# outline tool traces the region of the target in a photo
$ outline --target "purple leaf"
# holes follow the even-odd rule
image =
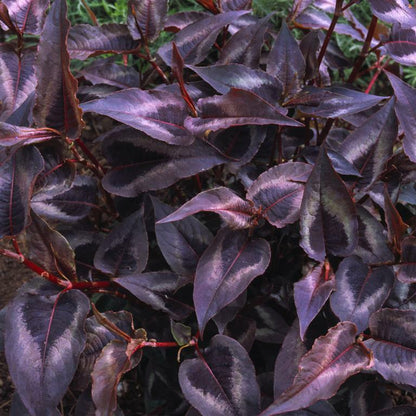
[[[392,405],[393,407],[393,399],[386,394],[386,389],[384,385],[377,381],[371,381],[361,384],[353,393],[350,400],[350,411],[353,416],[360,416],[377,415],[377,411],[384,409],[389,410],[393,412]]]
[[[289,224],[293,223],[299,219],[299,212],[302,200],[304,188],[304,182],[306,182],[312,170],[311,166],[307,164],[299,162],[286,163],[273,167],[260,175],[253,183],[247,191],[247,199],[253,202],[256,207],[261,209],[262,215],[272,224],[278,228],[282,228]]]
[[[80,24],[71,28],[68,38],[68,50],[72,59],[77,59],[84,60],[90,57],[108,53],[121,54],[135,52],[139,45],[139,42],[134,40],[131,36],[126,25],[122,24],[111,23],[100,26],[94,26],[86,24]]]
[[[239,10],[250,10],[252,5],[252,0],[222,0],[221,2],[221,6],[222,12],[232,11]]]
[[[213,319],[217,327],[220,334],[224,334],[225,329],[228,323],[232,321],[237,315],[245,305],[247,301],[247,291],[243,291],[234,301],[229,304],[213,317]]]
[[[174,272],[186,276],[193,276],[195,272],[200,257],[212,240],[213,236],[206,226],[192,216],[177,222],[161,224],[161,223],[155,225],[156,238],[160,249],[166,261]],[[173,212],[173,209],[167,205],[152,197],[152,201],[155,214],[155,220],[157,221],[167,216]]]
[[[371,268],[365,264],[358,256],[350,256],[342,261],[338,267],[336,274],[336,291],[332,295],[330,301],[332,311],[338,316],[341,321],[350,321],[356,324],[359,333],[368,328],[368,322],[371,314],[381,308],[389,295],[394,283],[394,274],[391,268],[386,266]]]
[[[292,386],[288,389],[263,412],[260,416],[271,416],[308,407],[319,400],[327,399],[335,395],[342,383],[350,377],[371,365],[371,354],[363,344],[355,342],[356,330],[355,325],[349,322],[342,322],[330,329],[326,335],[319,338],[315,341],[310,351],[304,355],[300,362],[299,369]]]
[[[211,341],[209,346],[199,358],[184,360],[179,369],[179,382],[185,398],[204,416],[249,416],[257,414],[260,408],[260,390],[255,378],[255,369],[245,349],[236,341],[224,335],[216,335]]]
[[[297,92],[300,88],[305,72],[305,60],[295,39],[289,30],[286,23],[283,20],[281,28],[273,47],[268,55],[267,66],[267,72],[271,75],[279,79],[283,86],[283,96],[286,97]]]
[[[221,30],[226,26],[232,23],[240,17],[247,13],[247,11],[231,11],[207,17],[199,20],[187,26],[174,36],[174,40],[180,54],[187,65],[196,65],[205,59]],[[167,65],[171,66],[172,62],[172,44],[168,43],[160,48],[158,52]]]
[[[399,267],[397,277],[401,282],[406,283],[416,283],[416,238],[412,237],[406,237],[401,243],[401,258]]]
[[[57,139],[61,137],[58,132],[52,129],[46,128],[39,128],[39,129],[24,127],[20,127],[2,122],[0,122],[0,149],[3,147],[13,147],[16,149],[22,146],[32,144],[39,143],[53,139]]]
[[[388,381],[394,383],[416,386],[416,373],[414,368],[414,364],[416,359],[416,332],[414,327],[416,320],[416,311],[412,310],[383,309],[372,314],[370,318],[369,325],[372,338],[365,341],[366,346],[372,351],[374,358],[374,369]]]
[[[360,185],[369,188],[378,179],[385,168],[387,161],[391,156],[394,144],[396,140],[398,131],[397,121],[394,112],[394,99],[390,99],[382,108],[370,117],[347,137],[342,143],[339,150],[342,155],[357,168],[362,177],[358,181]]]
[[[398,24],[394,24],[390,35],[389,39],[384,42],[383,43],[384,48],[388,55],[390,55],[394,60],[400,64],[410,66],[415,66],[416,64],[415,53],[416,55],[416,34],[414,31],[414,27],[407,28],[403,28]],[[413,24],[416,24],[416,18]]]
[[[55,0],[50,9],[39,41],[36,71],[38,82],[36,89],[36,101],[32,116],[39,127],[51,127],[63,132],[71,139],[76,139],[80,136],[83,125],[82,114],[76,94],[77,93],[78,83],[71,73],[69,66],[70,62],[67,50],[67,40],[70,24],[66,16],[67,12],[66,0]],[[51,72],[51,67],[57,69]]]
[[[251,349],[255,340],[256,328],[256,322],[252,318],[248,318],[243,316],[239,316],[233,320],[228,323],[223,334],[237,340],[246,350],[249,353]]]
[[[394,252],[400,252],[400,243],[404,236],[404,234],[409,226],[405,223],[404,223],[400,214],[395,205],[391,199],[388,189],[387,184],[384,184],[384,206],[385,222],[387,223],[388,239],[391,244],[392,244]]]
[[[346,256],[352,253],[358,243],[358,222],[354,204],[344,184],[333,168],[323,146],[322,145],[320,154],[313,170],[305,187],[303,199],[300,211],[300,218],[301,246],[310,257],[320,262],[324,261],[327,254],[332,254],[336,256]]]
[[[189,145],[195,140],[183,125],[184,120],[188,113],[186,104],[179,95],[165,91],[146,91],[135,88],[131,88],[112,93],[101,99],[95,100],[82,104],[83,111],[92,112],[108,116],[141,131],[154,138],[175,145]]]
[[[301,13],[310,5],[315,1],[313,0],[294,0],[292,7],[292,9],[290,15],[291,20],[296,19],[297,16]]]
[[[251,224],[253,214],[253,210],[251,204],[241,198],[228,188],[224,187],[220,187],[201,192],[174,212],[161,220],[158,221],[157,224],[162,224],[174,221],[178,221],[189,216],[202,211],[208,211],[218,213],[228,225],[233,228],[248,228]]]
[[[18,235],[29,224],[29,201],[33,191],[33,187],[36,180],[43,168],[43,160],[39,151],[34,147],[27,146],[20,149],[13,154],[7,161],[0,165],[0,237]]]
[[[127,217],[120,223],[116,225],[101,243],[95,255],[94,262],[94,266],[105,273],[114,276],[119,276],[142,272],[146,266],[148,258],[148,241],[143,216],[143,209],[140,209]]]
[[[294,284],[294,299],[299,320],[300,332],[300,336],[302,340],[310,324],[322,308],[335,288],[335,282],[334,275],[328,263],[322,263],[312,269],[299,281]]]
[[[394,24],[395,23],[399,23],[405,27],[414,27],[416,24],[416,12],[412,7],[407,0],[369,0],[370,6],[373,14],[380,19],[388,23]]]
[[[222,96],[216,96],[200,99],[197,104],[199,118],[186,117],[185,122],[185,127],[195,135],[202,136],[208,131],[215,131],[235,126],[252,125],[277,125],[301,127],[302,124],[282,114],[285,110],[270,104],[262,98],[251,92],[240,89],[231,88],[229,92]]]
[[[236,231],[225,228],[219,231],[213,241],[200,258],[196,272],[194,284],[194,304],[201,335],[208,321],[222,309],[238,297],[247,287],[253,279],[264,273],[270,261],[270,247],[266,240],[260,239],[250,239],[247,232],[243,230]]]
[[[42,29],[46,10],[49,5],[49,0],[3,0],[2,3],[7,6],[8,12],[11,19],[18,28],[21,33],[39,35]],[[4,26],[3,30],[7,30]]]
[[[397,99],[395,109],[397,117],[404,132],[403,147],[404,151],[412,162],[416,162],[416,116],[413,110],[413,107],[416,102],[416,90],[391,73],[385,72],[394,90],[395,95]]]
[[[55,408],[63,397],[75,373],[80,355],[84,347],[86,338],[84,330],[84,321],[89,310],[89,300],[84,294],[77,290],[62,292],[54,285],[42,279],[35,278],[20,289],[17,295],[8,307],[6,322],[6,357],[12,378],[21,399],[30,414],[43,415],[56,414]]]
[[[400,405],[402,406],[397,406],[393,408],[386,409],[371,413],[371,416],[411,416],[415,415],[416,407],[408,405]]]
[[[164,26],[166,18],[168,6],[167,0],[129,0],[128,5],[129,13],[127,22],[130,33],[134,39],[139,39],[143,37],[146,43],[156,40]]]
[[[34,66],[36,55],[36,51],[32,48],[27,48],[22,50],[20,56],[16,53],[13,46],[5,43],[0,45],[0,100],[2,104],[0,120],[7,120],[9,116],[23,104],[34,91],[36,86],[36,78],[34,70]]]
[[[264,343],[282,344],[283,341],[289,329],[288,325],[279,313],[271,307],[264,305],[259,305],[254,308],[254,313],[249,314],[256,320],[256,340],[260,341]]]
[[[183,29],[187,26],[209,16],[209,13],[200,11],[187,11],[183,12],[179,12],[168,16],[164,27],[165,31],[172,32],[177,32]]]

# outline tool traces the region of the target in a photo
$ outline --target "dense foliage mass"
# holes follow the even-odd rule
[[[416,12],[407,0],[295,0],[287,18],[276,27],[276,16],[255,17],[249,0],[199,0],[196,10],[168,13],[167,0],[129,0],[127,22],[99,25],[90,9],[91,24],[69,24],[66,0],[5,0],[0,3],[3,42],[0,47],[0,221],[1,254],[19,260],[39,276],[25,284],[1,313],[1,342],[16,390],[11,407],[11,415],[172,415],[234,416],[309,415],[400,416],[416,414],[411,397],[416,385],[416,239],[415,234],[416,90],[402,80],[403,66],[416,66]],[[359,51],[353,58],[345,56],[335,39],[352,39]],[[360,7],[372,10],[367,21],[360,20]]]

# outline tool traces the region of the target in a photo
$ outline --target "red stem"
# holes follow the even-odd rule
[[[106,171],[99,162],[89,149],[82,140],[78,138],[78,139],[75,140],[75,143],[80,147],[83,152],[91,161],[96,167],[98,169],[104,174],[106,173]]]

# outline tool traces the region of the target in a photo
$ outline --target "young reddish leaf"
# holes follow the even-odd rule
[[[310,351],[304,355],[300,362],[299,369],[292,386],[288,389],[263,412],[260,416],[271,416],[308,407],[319,400],[327,399],[335,395],[341,384],[351,376],[371,366],[371,353],[362,343],[355,343],[355,337],[357,332],[355,325],[350,322],[342,322],[330,329],[326,335],[319,338],[315,341]]]
[[[253,214],[253,209],[250,203],[241,198],[228,188],[224,187],[218,187],[200,193],[180,207],[176,211],[164,218],[158,221],[157,224],[161,224],[180,220],[194,214],[203,211],[208,211],[218,213],[228,225],[233,228],[246,228],[250,226]]]
[[[161,223],[155,225],[156,238],[160,249],[166,261],[174,272],[186,276],[193,276],[195,272],[200,257],[212,240],[213,236],[206,226],[193,217],[189,217],[177,222],[161,224]],[[172,213],[173,209],[167,205],[152,197],[152,201],[154,209],[156,222]]]
[[[50,227],[43,219],[39,217],[32,211],[31,216],[32,221],[30,225],[26,230],[25,236],[29,249],[29,257],[38,264],[44,268],[44,270],[57,276],[62,276],[70,280],[76,279],[75,254],[65,237],[57,231]]]
[[[397,117],[404,132],[403,147],[404,151],[412,162],[416,162],[416,116],[413,110],[413,108],[416,102],[416,90],[391,73],[385,72],[394,90],[395,95],[397,99],[395,109]]]
[[[401,256],[400,265],[398,270],[397,277],[401,282],[406,283],[416,283],[416,238],[412,237],[408,237],[403,239],[401,243]]]
[[[163,189],[182,179],[207,170],[228,160],[211,147],[199,140],[188,146],[173,146],[153,139],[138,131],[126,126],[120,126],[110,131],[103,136],[103,151],[110,164],[116,167],[106,174],[102,182],[105,189],[109,192],[125,197],[134,197],[145,191]]]
[[[2,104],[0,120],[7,120],[10,115],[21,106],[35,89],[36,85],[36,78],[34,70],[34,66],[36,55],[36,50],[32,48],[24,48],[19,56],[12,45],[4,43],[0,45],[0,99]]]
[[[312,170],[312,166],[299,162],[286,163],[273,167],[260,175],[253,183],[247,191],[247,199],[253,202],[256,207],[260,208],[263,216],[272,224],[278,228],[282,228],[289,224],[293,223],[299,219],[299,212],[302,200],[304,188],[304,182],[306,182]]]
[[[83,125],[82,112],[79,106],[79,102],[76,96],[78,83],[71,73],[69,66],[69,56],[67,50],[67,40],[70,24],[66,16],[67,12],[66,0],[54,0],[48,15],[39,41],[36,73],[38,80],[36,91],[36,101],[33,113],[34,120],[39,127],[51,127],[64,132],[70,139],[76,139],[80,136]],[[51,67],[57,69],[51,72]]]
[[[105,273],[115,276],[119,276],[142,272],[146,266],[148,258],[148,239],[143,217],[143,208],[135,212],[116,225],[101,243],[94,257],[94,266]]]
[[[374,358],[374,369],[388,381],[393,383],[406,384],[416,387],[416,372],[414,368],[416,357],[416,332],[414,327],[416,320],[416,311],[412,310],[382,309],[372,314],[369,323],[372,339],[365,340],[365,345],[372,351]]]
[[[232,36],[221,50],[220,57],[217,64],[224,64],[235,63],[242,64],[250,68],[258,68],[265,34],[268,27],[268,22],[271,16],[269,15],[248,26],[241,29]]]
[[[212,339],[208,348],[198,358],[185,360],[179,368],[179,382],[185,398],[204,416],[250,416],[258,414],[260,407],[260,390],[256,380],[254,366],[246,350],[235,340],[223,335],[216,335]]]
[[[330,267],[329,263],[322,263],[313,268],[299,281],[294,284],[294,299],[299,320],[300,332],[300,336],[302,340],[310,324],[322,308],[335,288],[335,283],[334,274]]]
[[[388,23],[394,24],[395,23],[400,23],[404,27],[414,27],[416,24],[416,12],[409,3],[408,0],[369,0],[370,5],[372,13],[380,19]]]
[[[267,72],[278,79],[279,79],[283,86],[283,96],[286,97],[295,93],[299,90],[305,74],[305,60],[295,39],[289,30],[286,23],[283,21],[280,31],[272,48],[268,56],[267,63]]]
[[[396,140],[398,130],[397,121],[394,112],[394,99],[392,98],[378,111],[370,117],[347,137],[342,143],[339,150],[342,155],[357,168],[362,177],[357,181],[363,186],[369,188],[380,176],[384,169],[388,159],[391,157],[393,146]]]
[[[270,247],[266,240],[260,239],[250,239],[247,232],[243,230],[236,231],[225,228],[219,231],[213,241],[200,258],[196,272],[194,284],[194,303],[200,331],[202,334],[208,321],[243,292],[254,278],[264,273],[270,261]]]
[[[90,57],[108,53],[121,54],[125,54],[135,52],[139,46],[139,42],[133,39],[126,25],[122,24],[110,23],[99,26],[94,26],[86,24],[80,24],[75,26],[70,30],[68,38],[68,50],[72,59],[77,59],[84,60]]]
[[[156,40],[164,26],[167,14],[168,4],[167,0],[129,0],[128,5],[129,13],[127,22],[130,33],[134,39],[139,39],[143,37],[143,40],[147,43]]]
[[[387,97],[383,97],[367,94],[342,87],[336,86],[322,88],[308,87],[284,104],[288,106],[298,105],[298,109],[304,113],[316,116],[328,118],[334,118],[357,113],[370,108],[374,106]]]
[[[84,322],[89,310],[89,300],[84,294],[76,290],[61,292],[59,288],[43,279],[35,278],[20,289],[18,294],[8,306],[6,321],[6,339],[5,344],[6,356],[11,376],[21,399],[30,414],[43,415],[56,414],[55,408],[64,395],[75,373],[80,355],[84,347],[86,338],[84,330]]]
[[[21,33],[39,35],[41,32],[45,16],[45,12],[49,5],[49,0],[3,0],[2,3],[7,7],[9,15],[14,24],[16,25]],[[5,31],[6,28],[2,27]]]
[[[350,256],[342,261],[337,270],[335,278],[336,284],[336,291],[332,295],[330,301],[332,311],[338,316],[341,321],[349,321],[355,323],[359,332],[361,332],[368,328],[368,322],[371,314],[381,308],[389,295],[394,283],[394,274],[391,268],[385,266],[381,267],[371,268],[367,265],[357,256]]]
[[[43,160],[39,151],[34,147],[27,146],[20,149],[13,154],[7,161],[0,165],[0,237],[17,235],[29,224],[29,203],[32,193],[34,184],[43,167]]]
[[[231,11],[207,17],[199,20],[194,23],[187,26],[174,36],[174,41],[180,54],[186,64],[195,65],[205,59],[221,30],[226,26],[234,22],[241,16],[247,13],[247,11]],[[171,66],[172,62],[172,45],[169,42],[160,48],[158,52],[167,65]]]
[[[190,133],[183,127],[184,120],[188,113],[186,105],[181,96],[167,91],[146,91],[135,88],[130,88],[110,94],[103,98],[82,104],[83,110],[87,112],[93,112],[111,117],[138,130],[142,131],[153,138],[175,145],[189,145],[195,140]]]
[[[197,106],[199,118],[187,117],[184,124],[186,128],[196,136],[203,136],[208,131],[215,131],[231,127],[247,125],[276,125],[302,127],[302,124],[284,115],[286,111],[274,105],[272,105],[254,93],[240,89],[231,88],[229,92],[222,96],[217,96],[202,98],[198,101]]]
[[[295,320],[285,338],[275,362],[274,373],[274,399],[276,399],[293,384],[294,379],[298,371],[298,367],[301,359],[307,351],[305,344],[301,341],[300,334],[299,321]]]
[[[405,223],[403,221],[400,214],[393,203],[390,197],[387,185],[385,183],[384,188],[384,204],[385,220],[387,224],[388,238],[393,247],[396,252],[400,252],[400,243],[404,236],[405,232],[409,226]]]
[[[322,146],[318,159],[305,187],[300,213],[301,246],[310,257],[320,262],[324,261],[327,254],[332,254],[338,256],[346,256],[352,253],[358,243],[358,222],[354,204],[343,182],[334,170],[323,146]]]
[[[366,263],[376,263],[393,261],[394,257],[387,243],[386,230],[384,226],[371,214],[363,206],[357,205],[358,223],[358,244],[352,254],[358,255]]]

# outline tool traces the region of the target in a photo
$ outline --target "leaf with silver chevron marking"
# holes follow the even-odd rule
[[[412,162],[416,162],[416,116],[414,110],[416,103],[416,90],[396,76],[389,72],[385,72],[393,88],[397,100],[395,107],[396,114],[404,133],[403,146],[403,150]]]
[[[337,315],[340,320],[353,322],[357,327],[360,333],[368,328],[368,322],[371,314],[381,308],[392,290],[395,279],[392,268],[386,266],[371,268],[367,265],[357,256],[351,256],[344,259],[339,265],[335,275],[336,291],[331,296],[330,302],[332,311]]]
[[[357,330],[354,324],[350,322],[342,322],[328,330],[327,334],[316,339],[310,351],[304,355],[299,364],[299,370],[292,385],[263,412],[260,416],[271,416],[308,407],[319,400],[327,399],[335,395],[339,387],[350,377],[371,365],[371,352],[360,342],[355,342]]]
[[[146,266],[148,258],[148,241],[147,234],[143,217],[143,207],[126,218],[115,226],[101,243],[97,250],[94,259],[94,266],[103,272],[115,276],[119,276],[142,272]]]
[[[247,191],[247,199],[253,202],[256,208],[260,208],[263,216],[272,224],[278,228],[282,228],[298,220],[300,208],[302,201],[304,189],[304,184],[308,179],[312,170],[312,166],[308,164],[299,162],[286,163],[273,167],[260,175],[253,183]]]
[[[302,340],[310,324],[325,304],[331,294],[335,289],[335,276],[328,263],[322,263],[313,268],[299,281],[294,284],[294,299],[299,320],[300,332],[300,336]]]
[[[26,127],[22,127],[2,122],[0,122],[0,149],[3,147],[11,147],[15,150],[22,146],[39,143],[53,139],[57,139],[61,137],[59,133],[55,130],[47,128],[38,128],[40,129]]]
[[[416,237],[408,237],[403,239],[401,243],[401,258],[397,275],[397,277],[401,282],[408,283],[416,283]]]
[[[372,314],[369,323],[372,339],[365,340],[365,345],[372,351],[374,358],[374,369],[388,381],[393,383],[406,384],[416,387],[416,331],[415,327],[416,323],[416,310],[382,309]]]
[[[400,64],[410,66],[416,66],[416,34],[414,30],[414,27],[404,28],[400,25],[396,23],[392,27],[389,39],[384,41],[383,45],[388,55]],[[416,18],[414,23],[416,25]]]
[[[84,329],[84,322],[89,310],[89,300],[83,293],[77,290],[62,292],[60,288],[44,279],[35,278],[22,287],[15,298],[9,304],[6,317],[5,353],[11,376],[21,399],[30,414],[43,415],[55,415],[57,405],[64,395],[75,373],[81,352],[84,348],[86,337]]]
[[[157,224],[162,224],[174,221],[178,221],[202,211],[206,211],[218,213],[228,225],[233,228],[247,228],[251,226],[252,218],[254,212],[250,203],[241,198],[228,188],[224,187],[218,187],[200,193],[179,208],[171,214],[157,222]]]
[[[176,94],[168,91],[147,91],[136,88],[130,88],[109,94],[103,98],[83,103],[82,107],[85,112],[93,112],[108,116],[120,122],[139,130],[156,139],[174,145],[190,145],[194,140],[191,134],[187,131],[183,125],[185,118],[188,114],[187,107],[180,94]]]
[[[200,257],[212,240],[213,236],[206,226],[192,216],[177,222],[158,224],[155,225],[156,238],[160,249],[166,261],[174,272],[184,276],[193,276],[195,272]],[[156,222],[172,213],[173,209],[169,206],[159,201],[158,199],[151,197],[154,209]]]
[[[305,187],[300,213],[301,246],[310,257],[320,262],[324,261],[327,254],[338,256],[348,256],[356,247],[358,240],[358,223],[355,206],[342,180],[334,170],[323,146],[322,146],[318,159]]]
[[[0,237],[18,235],[29,223],[30,208],[29,203],[36,179],[43,169],[44,163],[41,155],[37,148],[31,146],[27,146],[18,150],[6,161],[0,165]]]
[[[260,390],[256,380],[255,368],[246,350],[235,340],[223,335],[217,335],[212,338],[208,347],[198,358],[185,360],[179,368],[179,382],[185,398],[204,416],[250,416],[258,414],[260,407]]]
[[[246,230],[231,230],[223,227],[218,233],[210,245],[205,251],[199,260],[195,276],[193,298],[200,331],[202,335],[208,321],[226,306],[232,302],[246,289],[253,279],[264,273],[269,264],[271,255],[270,247],[267,241],[263,239],[251,239]]]
[[[391,24],[400,23],[404,27],[414,27],[416,24],[416,13],[410,4],[408,0],[369,0],[371,10],[375,16],[377,16],[379,19]]]
[[[358,181],[358,185],[368,188],[378,179],[383,171],[388,160],[391,156],[394,144],[396,140],[398,132],[398,126],[394,111],[395,100],[392,97],[382,108],[370,117],[361,125],[350,134],[341,144],[339,151],[345,158],[355,166],[361,175]]]
[[[231,127],[249,125],[276,125],[302,127],[301,123],[284,115],[286,110],[271,104],[252,92],[241,89],[231,88],[229,92],[221,96],[217,96],[202,98],[197,102],[198,118],[188,116],[185,120],[184,125],[191,133],[197,136],[204,136],[208,130],[215,131]]]

